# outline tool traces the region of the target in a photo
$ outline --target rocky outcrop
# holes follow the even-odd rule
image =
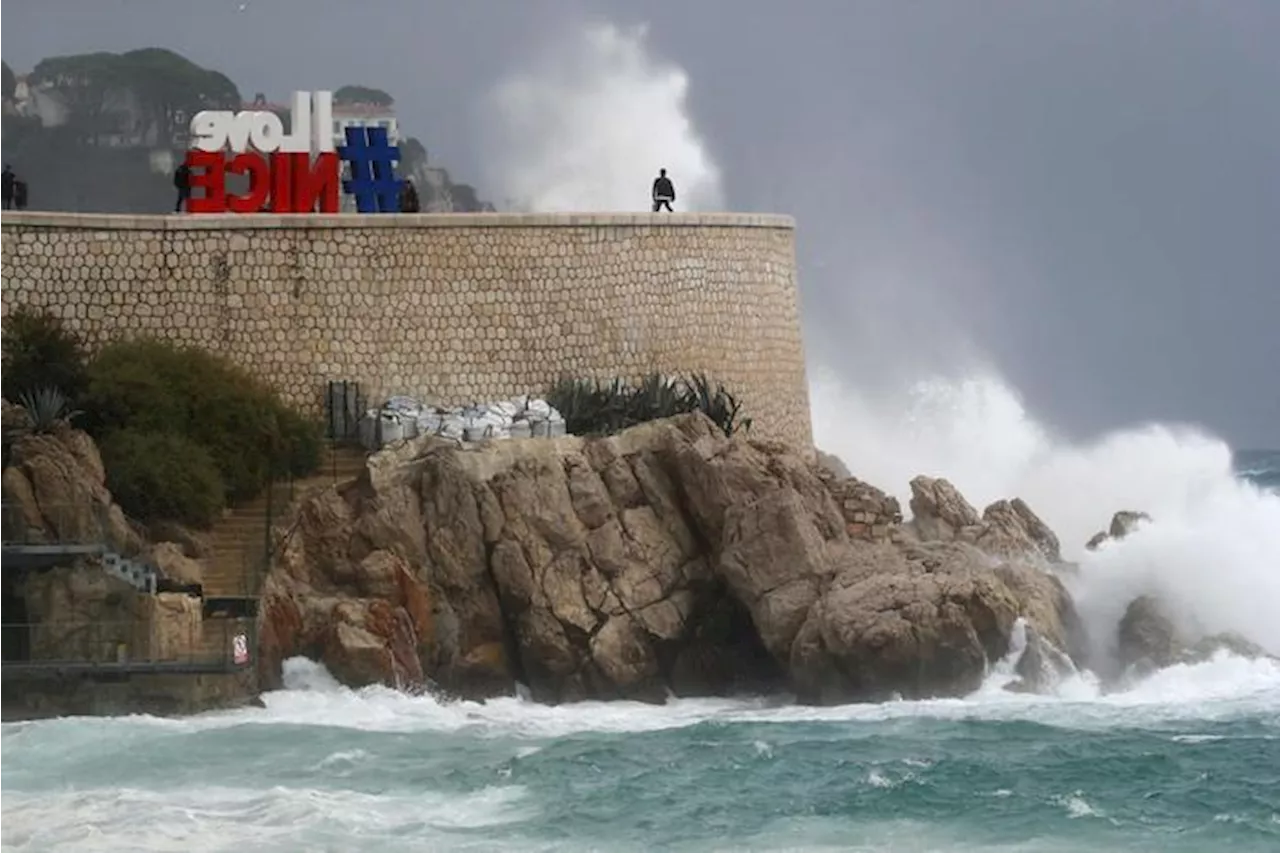
[[[891,695],[954,695],[976,687],[990,661],[1006,653],[1013,624],[1023,616],[1052,647],[1073,654],[1083,646],[1069,596],[1045,565],[1057,556],[1057,540],[1021,501],[995,503],[981,518],[945,480],[920,481],[917,530],[904,537],[899,503],[879,490],[777,444],[729,438],[697,413],[641,425],[611,437],[514,440],[469,446],[429,438],[404,443],[371,457],[368,475],[341,491],[330,490],[306,501],[281,529],[292,529],[266,582],[259,649],[265,683],[274,683],[283,658],[300,653],[322,660],[346,683],[432,687],[471,697],[509,692],[519,680],[540,700],[721,694],[737,690],[794,689],[811,702],[849,701]]]
[[[114,553],[150,562],[164,576],[179,584],[199,584],[204,570],[199,560],[209,551],[204,536],[171,523],[156,523],[149,532],[131,523],[106,487],[106,472],[96,444],[88,434],[63,424],[48,432],[35,432],[21,428],[26,419],[23,409],[5,402],[5,428],[15,436],[8,466],[3,469],[4,538],[28,544],[72,543],[100,544]],[[156,544],[148,542],[147,532]]]
[[[1266,650],[1238,634],[1224,633],[1205,635],[1179,623],[1156,596],[1144,595],[1132,600],[1117,628],[1117,654],[1120,666],[1131,675],[1144,675],[1154,670],[1172,665],[1203,662],[1222,650],[1244,657],[1271,657]]]
[[[959,541],[974,545],[985,553],[1000,558],[1054,564],[1061,563],[1060,544],[1052,530],[1019,498],[997,501],[986,508],[981,516],[948,480],[919,476],[909,482],[912,493],[910,504],[913,515],[911,530],[920,541]]]
[[[134,555],[141,551],[142,541],[111,497],[105,485],[105,470],[96,446],[87,434],[63,425],[49,433],[25,432],[13,442],[10,463],[3,472],[6,538],[17,537],[29,543],[74,542],[105,542],[121,554]]]
[[[1096,550],[1099,546],[1108,541],[1123,539],[1142,524],[1151,521],[1151,517],[1145,512],[1138,511],[1120,510],[1113,515],[1108,531],[1100,531],[1092,536],[1086,544],[1087,550]]]

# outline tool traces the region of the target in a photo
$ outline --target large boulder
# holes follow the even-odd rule
[[[961,541],[892,548],[858,545],[804,625],[792,648],[791,669],[802,697],[820,704],[901,696],[911,698],[964,694],[978,688],[991,663],[1009,652],[1011,633],[1020,615],[1033,625],[1039,637],[1057,649],[1079,652],[1084,646],[1070,597],[1056,577],[1029,566],[1006,563],[992,569],[990,556]]]
[[[1221,650],[1245,657],[1272,657],[1266,650],[1241,635],[1233,633],[1204,634],[1182,620],[1176,619],[1157,596],[1141,595],[1130,603],[1117,627],[1117,661],[1124,673],[1133,676],[1140,676],[1168,666],[1204,662]]]
[[[948,540],[921,544],[903,535],[897,500],[784,445],[726,437],[708,418],[693,414],[639,425],[611,437],[510,440],[469,445],[435,440],[406,441],[375,455],[360,482],[312,496],[284,526],[294,528],[266,582],[259,649],[265,684],[277,683],[282,658],[302,653],[322,659],[347,684],[434,685],[464,697],[510,693],[519,680],[541,701],[698,695],[795,687],[813,701],[856,700],[887,694],[954,695],[975,687],[987,663],[1007,652],[1012,627],[1020,615],[1053,647],[1073,652],[1079,645],[1069,597],[1043,564],[1056,557],[1057,540],[1021,501],[995,504],[984,521],[946,481],[920,482],[925,532]],[[990,551],[956,537],[957,530],[991,545]]]
[[[105,484],[105,470],[96,446],[86,433],[63,425],[50,432],[20,434],[13,444],[10,463],[3,471],[3,495],[6,506],[4,521],[6,538],[18,538],[29,543],[74,542],[103,542],[117,552],[132,556],[141,553],[143,541],[114,502]]]

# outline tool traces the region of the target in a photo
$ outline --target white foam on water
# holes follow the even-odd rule
[[[210,786],[143,790],[125,788],[60,791],[9,791],[4,802],[4,849],[17,851],[62,849],[82,851],[191,851],[349,849],[351,838],[391,838],[409,835],[420,841],[447,840],[452,830],[500,826],[534,816],[521,786],[491,787],[469,793],[451,794],[432,792],[366,794],[358,791],[278,787],[255,789]]]

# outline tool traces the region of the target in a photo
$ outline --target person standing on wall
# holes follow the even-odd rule
[[[5,163],[2,174],[0,172],[0,188],[2,188],[3,202],[3,209],[7,210],[12,208],[14,194],[15,176],[11,166]]]
[[[671,204],[675,199],[675,190],[672,182],[666,175],[666,169],[662,168],[657,179],[655,179],[652,190],[652,212],[658,212],[663,206],[669,212],[673,212]]]
[[[174,210],[175,213],[182,212],[184,205],[189,204],[191,193],[190,168],[184,160],[177,168],[174,173],[173,182],[178,191],[178,195]]]
[[[400,212],[405,213],[416,213],[420,212],[420,201],[417,193],[416,188],[411,179],[405,179],[401,195],[400,206]]]
[[[12,203],[15,210],[26,210],[28,202],[28,185],[23,179],[15,179],[13,186],[13,196]]]

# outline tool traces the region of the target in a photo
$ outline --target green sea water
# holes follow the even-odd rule
[[[513,699],[448,705],[378,689],[348,692],[308,661],[290,662],[290,689],[266,696],[268,707],[168,721],[154,718],[70,719],[8,724],[3,727],[3,849],[18,851],[443,851],[447,850],[1246,851],[1280,851],[1280,666],[1225,656],[1200,666],[1169,669],[1125,692],[1103,695],[1085,679],[1062,685],[1055,697],[1022,697],[991,687],[968,699],[822,708],[799,707],[780,700],[674,700],[663,706],[603,702],[549,708]]]

